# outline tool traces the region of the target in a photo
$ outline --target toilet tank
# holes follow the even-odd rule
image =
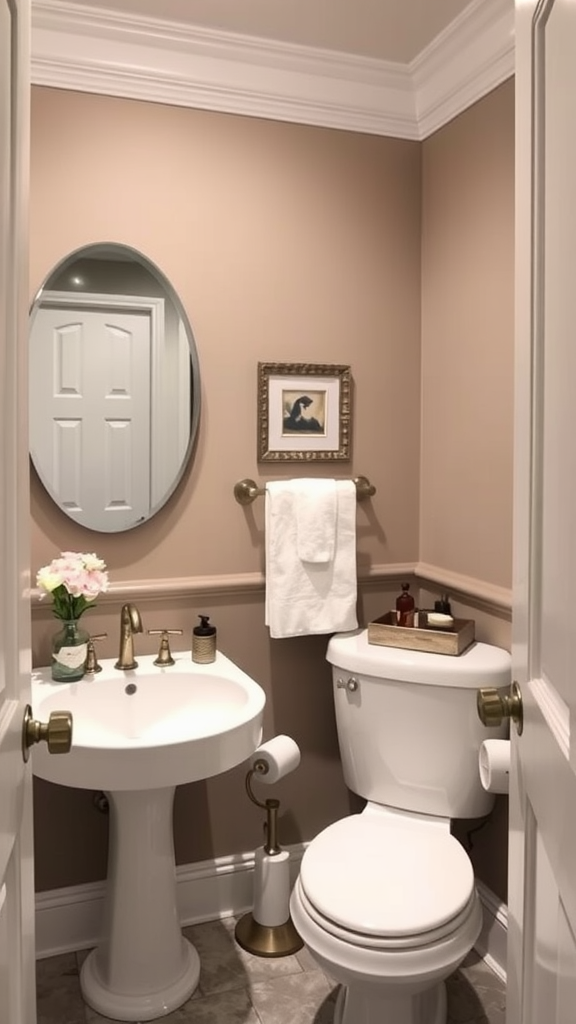
[[[507,725],[488,731],[480,721],[475,707],[478,687],[508,688],[511,681],[511,659],[507,650],[476,642],[458,657],[368,644],[366,629],[331,637],[326,658],[332,665],[333,687],[339,743],[344,776],[348,789],[371,801],[391,807],[450,818],[474,818],[488,814],[495,798],[481,787],[478,764],[479,750],[483,739],[507,736]]]

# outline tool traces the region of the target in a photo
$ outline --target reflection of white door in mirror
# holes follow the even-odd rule
[[[55,295],[45,294],[35,317],[31,333],[31,353],[35,367],[30,393],[31,437],[35,438],[32,454],[40,479],[49,481],[56,500],[71,518],[83,525],[105,532],[129,528],[149,516],[152,506],[151,459],[151,376],[152,354],[162,332],[161,300],[137,300],[143,308],[132,311],[130,298],[111,302],[109,297],[95,309],[95,295],[74,295],[75,303],[59,301]],[[156,315],[152,317],[147,305],[154,305]]]
[[[52,271],[35,298],[30,317],[30,452],[36,473],[47,492],[66,515],[88,528],[103,532],[126,531],[148,520],[165,504],[182,478],[193,454],[200,410],[200,377],[195,341],[183,305],[164,273],[144,256],[129,246],[107,242],[82,247],[64,258]]]

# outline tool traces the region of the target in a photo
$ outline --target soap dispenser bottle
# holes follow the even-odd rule
[[[415,618],[415,604],[414,599],[409,592],[410,585],[407,582],[402,585],[402,592],[396,600],[396,615],[397,625],[403,627],[413,627]]]
[[[207,664],[215,661],[216,653],[216,627],[209,624],[209,616],[205,615],[199,615],[200,624],[193,629],[192,638],[192,660],[197,663]]]

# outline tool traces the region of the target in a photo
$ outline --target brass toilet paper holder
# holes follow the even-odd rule
[[[277,924],[265,925],[256,920],[252,912],[247,913],[238,921],[235,931],[235,938],[239,945],[248,952],[261,957],[280,957],[294,954],[305,945],[296,930],[286,907],[287,919]],[[257,806],[266,811],[265,833],[266,839],[263,849],[265,858],[273,858],[283,853],[278,841],[278,812],[281,802],[275,798],[267,798],[264,802],[257,798],[252,789],[252,781],[255,776],[265,774],[268,770],[268,763],[263,759],[256,760],[246,776],[245,785],[249,799]],[[287,860],[283,865],[283,871],[289,869]]]

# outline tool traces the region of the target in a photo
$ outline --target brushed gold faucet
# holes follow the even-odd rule
[[[130,604],[126,604],[122,607],[121,614],[121,625],[119,658],[115,664],[115,669],[128,670],[136,669],[138,663],[134,658],[133,634],[143,632],[140,614],[135,605]]]

